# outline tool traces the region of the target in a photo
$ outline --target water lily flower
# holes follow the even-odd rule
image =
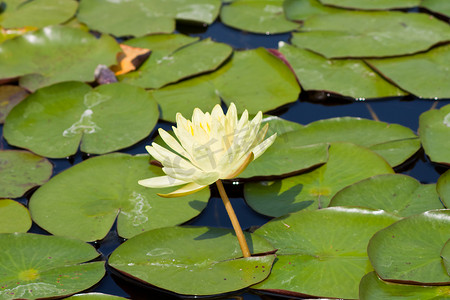
[[[265,151],[275,140],[276,134],[264,140],[268,127],[268,123],[260,130],[262,116],[260,111],[250,122],[246,109],[239,120],[236,108],[232,102],[225,116],[220,105],[216,105],[210,115],[208,112],[204,113],[198,108],[194,109],[192,121],[186,119],[178,112],[176,116],[177,126],[172,128],[177,139],[164,130],[159,128],[159,134],[164,141],[173,151],[167,149],[155,143],[145,149],[163,165],[164,176],[150,178],[138,181],[141,185],[153,188],[160,188],[184,185],[183,187],[169,194],[158,194],[164,197],[175,197],[187,195],[200,190],[221,179],[231,179],[237,177],[248,165],[251,161],[262,155]]]
[[[265,151],[275,140],[276,134],[264,140],[268,127],[268,123],[260,130],[262,115],[261,111],[250,121],[248,117],[248,113],[246,109],[239,120],[236,108],[232,102],[225,116],[220,105],[216,105],[210,115],[208,112],[204,113],[198,108],[194,109],[192,121],[186,120],[179,112],[176,116],[177,126],[172,128],[177,140],[163,129],[159,129],[159,134],[164,141],[173,151],[167,149],[155,143],[146,147],[147,151],[163,165],[164,176],[149,178],[137,182],[145,187],[160,188],[183,185],[183,187],[171,193],[158,195],[165,197],[176,197],[191,194],[208,186],[212,183],[216,184],[237,237],[244,257],[251,256],[246,240],[222,183],[220,179],[231,179],[237,177],[248,165],[252,161],[262,155]]]

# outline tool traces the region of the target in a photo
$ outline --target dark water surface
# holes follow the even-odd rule
[[[419,99],[411,97],[384,99],[379,99],[368,101],[349,101],[319,93],[302,93],[300,99],[291,105],[273,112],[283,118],[303,124],[326,118],[348,116],[372,119],[371,109],[381,121],[399,124],[408,127],[417,133],[419,115],[428,110],[434,105],[438,108],[450,103],[450,99],[438,101]],[[251,34],[228,28],[219,22],[207,27],[180,27],[177,31],[202,38],[211,37],[214,41],[227,43],[236,49],[248,49],[260,47],[271,48],[278,48],[278,41],[288,42],[291,34],[284,34],[268,36]],[[134,299],[170,299],[175,297],[169,294],[145,287],[116,275],[108,269],[107,276],[95,287],[89,291],[116,295]],[[226,188],[242,226],[247,229],[252,226],[259,226],[267,222],[270,218],[260,215],[247,206],[243,198],[242,185],[235,185],[227,184]],[[232,228],[216,188],[212,188],[212,196],[205,210],[196,218],[187,223],[191,225],[202,225]],[[409,164],[400,167],[397,171],[411,176],[423,183],[435,183],[445,168],[433,165],[421,151]],[[94,244],[102,254],[104,259],[123,241],[114,230],[103,240]],[[84,154],[79,153],[70,159],[50,159],[54,164],[54,175],[87,158]],[[160,122],[154,132],[143,141],[123,151],[131,154],[146,153],[144,147],[150,143],[155,134],[157,128],[162,127],[169,130],[171,124]],[[242,292],[241,294],[229,295],[220,299],[244,299],[249,300],[262,299],[262,296],[255,295],[248,292]],[[0,125],[2,137],[0,141],[0,149],[14,149],[3,138],[3,125]],[[34,224],[30,232],[48,234]],[[28,193],[26,197],[17,200],[25,205],[32,193]]]

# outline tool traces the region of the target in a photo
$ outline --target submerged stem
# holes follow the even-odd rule
[[[244,257],[250,257],[251,255],[245,237],[238,220],[232,207],[223,185],[220,179],[216,181],[216,182],[219,192],[224,204],[229,217],[239,242],[240,246],[242,252]]]

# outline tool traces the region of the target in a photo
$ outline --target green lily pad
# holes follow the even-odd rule
[[[448,170],[443,174],[442,174],[438,180],[436,187],[438,193],[441,199],[445,205],[449,208],[450,208],[450,170]]]
[[[443,107],[439,110],[430,110],[421,114],[419,118],[419,135],[425,152],[433,162],[450,165],[450,104]]]
[[[27,191],[36,186],[44,184],[52,175],[53,166],[47,159],[26,151],[2,150],[0,153],[0,198],[5,198],[9,197],[14,198],[20,197]]]
[[[86,293],[84,294],[79,294],[66,298],[69,299],[74,299],[79,300],[83,299],[87,300],[91,300],[114,299],[127,299],[125,298],[111,295],[99,293]]]
[[[242,289],[259,282],[269,276],[275,255],[266,252],[273,252],[274,248],[263,238],[255,235],[245,234],[252,254],[266,254],[243,258],[236,236],[229,230],[225,229],[201,227],[170,227],[149,231],[132,238],[121,245],[110,255],[109,265],[123,273],[160,288],[184,295],[211,295],[225,293]]]
[[[442,259],[440,255],[442,249],[445,244],[450,238],[450,210],[434,210],[406,218],[376,233],[371,240],[368,247],[368,255],[373,266],[378,275],[384,280],[394,280],[398,282],[406,282],[420,284],[450,284],[450,277],[444,269]]]
[[[288,32],[297,29],[300,25],[286,19],[283,8],[283,0],[237,0],[222,8],[220,16],[221,20],[225,25],[242,30],[252,32],[266,34],[274,34]]]
[[[444,265],[447,271],[447,273],[450,277],[450,238],[446,243],[442,249],[441,254],[442,260],[443,258]]]
[[[311,210],[319,208],[327,207],[331,199],[338,191],[347,186],[372,176],[380,174],[386,174],[393,173],[392,169],[385,160],[368,149],[363,147],[348,143],[334,143],[330,145],[329,154],[329,158],[326,164],[310,172],[280,180],[267,182],[249,183],[245,185],[244,190],[245,199],[250,206],[257,211],[265,215],[277,217],[304,209]]]
[[[358,99],[375,98],[406,95],[403,91],[385,80],[362,61],[357,59],[337,60],[326,59],[322,56],[307,50],[303,49],[281,42],[279,46],[280,52],[284,55],[294,71],[304,90],[322,90]]]
[[[430,286],[410,285],[398,284],[384,281],[377,276],[375,272],[371,272],[363,277],[360,284],[360,300],[379,300],[383,299],[390,300],[414,300],[418,299],[425,300],[429,300],[448,299],[448,295],[450,294],[450,286]]]
[[[287,19],[292,20],[301,21],[299,20],[304,20],[310,17],[318,15],[324,15],[334,13],[344,12],[347,10],[338,8],[326,6],[322,5],[319,0],[285,0],[283,4],[284,11]]]
[[[289,145],[298,147],[323,143],[336,142],[349,142],[369,148],[387,160],[390,165],[394,167],[403,163],[420,149],[420,141],[411,129],[397,124],[391,124],[358,118],[346,117],[326,119],[313,122],[295,131],[288,132],[277,138],[285,140]]]
[[[348,12],[331,14],[312,17],[305,20],[301,32],[293,33],[292,43],[297,46],[317,52],[328,58],[347,57],[378,57],[410,54],[429,49],[433,45],[450,40],[450,27],[444,22],[438,20],[427,14],[415,13],[407,13],[391,11],[368,12],[358,11],[350,11]]]
[[[441,209],[445,208],[442,204],[437,193],[435,184],[429,184],[423,185],[415,179],[406,175],[396,174],[386,174],[372,177],[354,184],[338,192],[332,199],[329,206],[357,206],[374,209],[382,209],[390,213],[400,217],[407,217],[416,214],[435,209]]]
[[[78,5],[77,1],[71,0],[35,0],[31,1],[27,0],[2,0],[2,8],[0,11],[0,25],[6,28],[18,28],[26,26],[31,26],[41,28],[50,25],[60,24],[68,20],[75,15]]]
[[[450,80],[450,76],[448,71],[450,67],[450,45],[435,48],[425,53],[417,54],[409,56],[395,58],[377,59],[367,60],[367,63],[388,79],[396,84],[401,88],[419,97],[426,98],[450,98],[450,87],[448,83]],[[425,75],[419,79],[413,75],[416,71],[420,72]]]
[[[0,66],[0,79],[22,76],[19,83],[27,89],[33,91],[41,87],[50,85],[59,82],[74,80],[83,81],[93,81],[95,68],[100,64],[111,65],[116,62],[116,53],[121,51],[116,41],[108,35],[102,35],[99,39],[79,29],[61,26],[49,26],[4,42],[0,44]]]
[[[162,88],[161,93],[155,92],[155,96],[162,109],[163,120],[175,122],[175,112],[180,112],[185,116],[190,116],[194,107],[202,107],[209,111],[219,101],[219,97],[228,105],[234,102],[240,113],[247,109],[250,114],[255,114],[260,111],[266,112],[297,100],[300,90],[294,74],[290,70],[283,62],[262,48],[244,51],[235,51],[230,61],[215,72],[190,79]]]
[[[113,151],[130,146],[148,136],[156,124],[159,114],[156,101],[144,89],[122,83],[117,83],[99,86],[93,90],[89,85],[79,82],[66,82],[43,88],[39,90],[15,107],[8,116],[4,128],[4,135],[9,144],[28,149],[43,156],[58,158],[66,157],[76,153],[79,146],[81,151],[88,153],[101,154]]]
[[[362,276],[372,270],[366,251],[369,240],[374,233],[398,220],[398,218],[378,210],[371,210],[359,208],[350,208],[336,207],[313,211],[303,211],[270,221],[254,233],[264,236],[277,250],[277,260],[268,279],[252,287],[259,290],[264,290],[294,296],[308,296],[353,299],[358,299],[358,286]]]
[[[6,117],[15,105],[16,105],[28,96],[27,91],[21,87],[12,85],[1,85],[0,88],[0,124],[3,123]]]
[[[175,29],[175,20],[203,23],[210,24],[215,20],[219,13],[221,2],[220,0],[154,0],[150,1],[130,0],[109,1],[107,0],[81,0],[77,16],[80,21],[87,24],[91,29],[112,34],[116,36],[141,36],[149,34],[162,33],[172,33]]]
[[[364,10],[383,10],[403,8],[410,8],[419,6],[421,0],[361,0],[320,0],[321,4],[345,8]]]
[[[31,228],[32,223],[28,209],[18,202],[10,199],[0,199],[0,233],[26,232]]]
[[[450,16],[450,4],[448,1],[444,0],[422,0],[421,7],[423,7],[431,11],[444,15],[448,17]]]
[[[29,207],[33,220],[40,226],[53,234],[78,238],[85,241],[94,241],[104,238],[117,218],[118,234],[126,239],[150,229],[180,224],[196,216],[205,207],[210,195],[209,190],[205,189],[192,195],[168,200],[157,195],[157,193],[169,193],[177,188],[151,189],[138,185],[138,180],[156,176],[164,175],[161,168],[149,165],[148,156],[144,155],[136,156],[116,153],[89,159],[57,175],[35,192],[30,200]]]
[[[225,65],[217,71],[211,74],[211,80],[218,94],[228,106],[233,102],[237,105],[238,111],[243,112],[246,108],[250,114],[255,114],[260,111],[265,112],[296,101],[300,92],[300,88],[294,74],[291,71],[282,61],[263,48],[252,49],[254,50],[240,51],[235,51],[231,60]]]
[[[65,296],[87,289],[101,280],[105,273],[104,262],[100,261],[85,263],[99,256],[92,246],[81,241],[62,237],[40,235],[24,233],[17,233],[13,234],[0,234],[0,247],[2,251],[0,258],[0,299],[36,299]]]
[[[144,48],[152,50],[152,56],[155,56],[155,52],[159,58],[170,54],[176,50],[182,47],[198,41],[200,39],[197,37],[191,37],[186,35],[180,34],[157,34],[136,38],[130,39],[124,42],[124,44],[134,47]]]
[[[159,88],[167,84],[175,82],[187,77],[214,70],[220,66],[232,53],[232,48],[225,44],[212,42],[209,38],[205,40],[195,43],[186,46],[166,55],[157,55],[153,52],[151,57],[136,71],[119,76],[120,81],[146,88]]]
[[[324,143],[309,145],[301,145],[299,146],[292,142],[292,139],[287,138],[286,134],[293,131],[301,129],[303,126],[297,123],[284,120],[277,117],[268,117],[263,119],[261,127],[268,123],[270,127],[266,136],[270,136],[276,132],[277,136],[274,143],[268,148],[261,158],[251,162],[245,170],[239,176],[240,179],[257,179],[292,175],[308,169],[325,163],[328,158],[328,144]]]
[[[155,99],[158,103],[161,109],[161,119],[171,122],[176,122],[176,115],[179,111],[184,117],[190,118],[192,114],[193,109],[197,107],[203,111],[211,111],[216,104],[220,104],[221,100],[216,91],[209,81],[205,80],[203,76],[202,76],[191,79],[175,84],[166,86],[160,89],[150,91]]]

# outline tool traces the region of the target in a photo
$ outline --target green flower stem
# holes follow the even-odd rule
[[[219,192],[224,204],[239,242],[241,250],[243,254],[243,257],[250,257],[251,255],[244,235],[240,225],[233,208],[226,193],[223,185],[220,179],[216,181],[216,182]]]

